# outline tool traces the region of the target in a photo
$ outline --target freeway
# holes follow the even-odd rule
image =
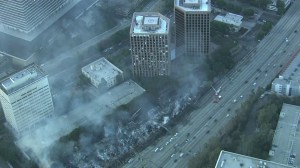
[[[236,66],[229,74],[217,83],[215,88],[222,86],[221,94],[222,98],[217,104],[212,102],[214,94],[214,90],[210,90],[202,99],[197,102],[199,109],[192,112],[186,125],[179,125],[177,129],[179,134],[168,135],[161,138],[159,143],[154,146],[150,146],[131,159],[130,163],[124,165],[125,168],[134,167],[187,167],[188,161],[194,154],[202,149],[211,137],[218,135],[222,129],[235,114],[235,109],[239,108],[241,103],[251,94],[252,90],[261,87],[266,87],[277,75],[288,62],[291,56],[299,51],[300,45],[300,33],[293,32],[300,27],[300,1],[295,1],[294,3],[282,18],[265,38],[242,60]],[[290,42],[285,42],[287,37]],[[238,101],[234,102],[235,98]]]

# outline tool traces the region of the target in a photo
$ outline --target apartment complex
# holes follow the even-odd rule
[[[118,84],[124,80],[123,73],[123,71],[122,71],[107,60],[103,57],[89,64],[82,68],[82,71],[83,75],[90,79],[91,83],[97,88],[99,88],[103,90],[105,90]]]
[[[132,64],[133,72],[134,76],[149,77],[169,75],[170,73],[170,65],[171,61],[170,50],[170,30],[169,19],[159,13],[151,12],[137,12],[133,14],[130,32],[130,40],[131,48]]]
[[[210,0],[175,0],[175,13],[176,35],[176,55],[197,56],[201,56],[201,55],[209,53],[210,33],[210,15],[211,11]]]
[[[47,76],[40,68],[33,64],[24,69],[0,81],[0,99],[6,120],[8,124],[16,135],[20,135],[34,127],[43,120],[52,116],[54,109]]]
[[[2,0],[0,3],[0,31],[26,40],[30,41],[45,29],[48,27],[64,14],[76,4],[81,0]]]

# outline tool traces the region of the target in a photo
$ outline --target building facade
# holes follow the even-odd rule
[[[280,73],[279,77],[274,79],[272,83],[272,91],[276,92],[276,93],[288,96],[300,96],[300,73],[299,69],[300,65],[300,54],[298,53],[296,54],[294,54],[288,65],[287,65],[283,67],[283,71]],[[272,66],[275,67],[279,65],[275,64]],[[288,42],[287,40],[286,38],[286,42]],[[279,66],[282,67],[282,65]]]
[[[288,80],[283,78],[284,77],[279,77],[281,78],[276,78],[273,80],[271,90],[279,94],[286,95],[286,96],[290,96],[291,94],[291,81]]]
[[[105,90],[110,88],[118,84],[124,80],[123,73],[123,71],[122,71],[107,60],[103,57],[89,64],[82,68],[82,71],[83,75],[87,77],[95,87],[100,89]]]
[[[169,75],[170,73],[171,56],[170,49],[170,30],[169,19],[159,13],[151,12],[137,12],[133,14],[130,32],[130,39],[131,49],[132,63],[133,75],[136,76],[147,77],[162,76]]]
[[[175,12],[174,17],[175,15],[176,33],[176,55],[197,56],[201,56],[201,55],[209,53],[210,33],[210,18],[211,8],[209,0],[175,0],[175,4],[174,8]]]
[[[26,36],[34,31],[39,28],[41,29],[41,25],[45,25],[45,22],[48,26],[44,26],[45,29],[58,19],[58,18],[64,14],[76,4],[80,0],[54,0],[56,1],[50,0],[2,0],[0,3],[0,30],[8,34],[22,38],[31,41],[32,39]]]
[[[0,81],[0,99],[6,120],[8,124],[17,135],[21,135],[27,131],[35,127],[39,123],[47,118],[52,117],[54,109],[52,98],[48,81],[47,75],[45,75],[43,71],[35,65],[32,64],[24,69]]]

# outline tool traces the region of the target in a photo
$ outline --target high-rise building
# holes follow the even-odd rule
[[[151,12],[137,12],[133,14],[130,32],[131,54],[132,58],[132,62],[133,72],[134,76],[149,77],[169,75],[170,73],[170,46],[169,19],[159,13]]]
[[[1,31],[10,35],[30,41],[38,35],[53,23],[70,9],[77,3],[81,0],[0,0],[0,31]]]
[[[210,33],[210,15],[211,11],[210,0],[175,0],[174,9],[175,7],[175,13],[176,35],[176,55],[197,56],[201,56],[201,55],[209,53]]]
[[[0,81],[0,99],[6,120],[8,124],[16,135],[21,135],[28,130],[35,127],[39,123],[43,120],[52,116],[54,109],[47,76],[41,69],[36,66],[37,65],[32,64],[24,69]]]

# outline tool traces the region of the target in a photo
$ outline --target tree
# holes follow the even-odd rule
[[[254,14],[254,10],[250,8],[246,8],[248,9],[244,9],[242,13],[243,13],[244,16],[249,17],[253,16]]]
[[[277,0],[276,6],[278,10],[277,13],[277,14],[282,15],[284,14],[285,10],[285,5],[283,1],[281,0]]]
[[[223,0],[216,0],[215,3],[218,7],[225,7],[226,8],[227,7],[227,3]]]
[[[260,8],[265,9],[266,9],[267,5],[271,3],[271,0],[256,0],[256,2]]]
[[[243,9],[239,6],[237,6],[231,3],[226,4],[227,7],[226,8],[228,11],[234,13],[239,14],[242,10]]]
[[[254,6],[264,9],[268,6],[267,5],[271,3],[271,0],[238,0],[244,3],[248,3]]]
[[[222,22],[216,21],[212,21],[211,24],[211,30],[214,31],[220,32],[224,34],[228,34],[230,30],[230,26],[227,24]]]
[[[272,22],[268,21],[266,22],[262,25],[262,30],[266,33],[267,33],[271,30],[273,25],[272,26]]]
[[[264,38],[265,34],[263,31],[261,31],[256,34],[256,39],[261,40]]]

